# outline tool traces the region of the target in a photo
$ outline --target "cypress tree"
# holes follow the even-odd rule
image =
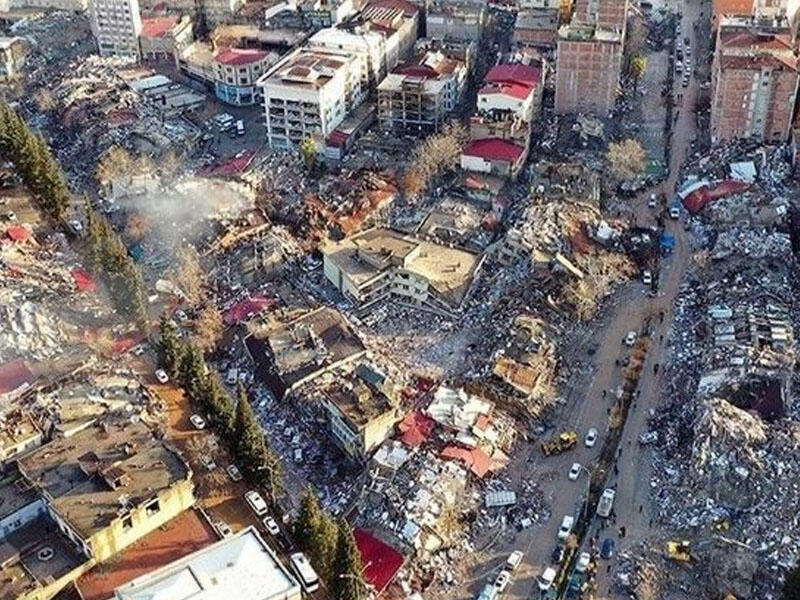
[[[363,574],[364,567],[353,533],[352,529],[345,519],[341,519],[338,525],[335,557],[333,565],[331,591],[335,600],[361,600],[366,598],[366,585]]]
[[[179,369],[181,358],[181,346],[175,325],[171,320],[165,316],[161,318],[160,327],[160,339],[159,352],[161,361],[166,371],[172,379],[176,379],[179,374]]]

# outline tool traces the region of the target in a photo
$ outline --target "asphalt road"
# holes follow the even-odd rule
[[[552,511],[550,517],[541,524],[522,531],[515,536],[500,536],[497,543],[484,553],[475,557],[473,577],[463,589],[459,597],[476,596],[482,585],[488,582],[512,550],[521,549],[526,555],[505,598],[539,598],[536,578],[549,565],[551,553],[557,542],[556,534],[563,516],[574,514],[587,489],[586,473],[582,472],[577,481],[569,481],[567,474],[572,462],[579,462],[590,469],[602,445],[613,390],[622,383],[622,372],[614,361],[624,359],[629,349],[621,342],[628,331],[641,331],[646,320],[650,317],[651,341],[639,384],[640,395],[628,418],[622,440],[622,453],[617,463],[620,475],[608,477],[607,486],[617,484],[616,512],[618,525],[626,524],[627,536],[621,540],[609,529],[606,533],[617,541],[617,551],[647,535],[650,516],[646,509],[649,490],[649,453],[636,442],[636,437],[647,428],[648,411],[657,405],[659,378],[654,374],[653,365],[661,362],[668,338],[673,304],[691,254],[688,237],[680,221],[670,221],[665,227],[676,236],[676,248],[671,256],[661,262],[659,294],[650,298],[641,283],[635,282],[619,292],[613,306],[607,308],[591,337],[583,340],[583,350],[590,342],[598,347],[588,379],[571,382],[566,397],[567,401],[556,420],[554,433],[567,428],[576,430],[582,438],[590,427],[597,427],[601,436],[594,448],[585,447],[582,440],[577,448],[559,456],[544,458],[537,448],[530,446],[518,453],[509,469],[509,478],[516,482],[523,478],[536,478]],[[669,200],[674,196],[680,167],[686,158],[695,134],[694,100],[699,84],[694,74],[688,87],[683,89],[677,79],[675,94],[683,94],[682,107],[673,128],[669,175],[659,189],[651,190],[635,201],[637,218],[640,223],[654,223],[655,213],[646,207],[646,197],[653,191],[663,191]],[[707,18],[710,11],[709,1],[677,0],[667,5],[682,7],[682,36],[688,36],[697,58],[698,41],[693,25],[703,9]],[[605,569],[601,568],[598,598],[609,598],[609,581],[604,579]],[[663,323],[657,316],[664,310]]]

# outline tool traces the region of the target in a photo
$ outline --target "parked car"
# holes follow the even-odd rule
[[[294,462],[299,464],[303,462],[303,452],[301,448],[296,448],[294,451],[293,456]]]
[[[277,523],[273,517],[268,516],[263,519],[263,523],[265,528],[270,535],[275,536],[280,535],[280,529]]]
[[[591,555],[587,552],[581,552],[576,564],[575,569],[577,572],[582,573],[586,571],[588,567],[591,560]]]
[[[505,569],[512,572],[516,570],[521,563],[523,556],[524,556],[522,552],[518,550],[511,552],[505,564]]]
[[[217,521],[212,524],[217,531],[221,538],[225,538],[230,537],[233,533],[229,525],[223,521]]]
[[[604,559],[611,559],[614,553],[615,544],[614,540],[610,538],[607,538],[602,542],[600,554],[600,557]]]
[[[169,380],[169,378],[166,372],[162,369],[157,369],[155,372],[155,377],[159,383],[166,384]]]
[[[213,458],[209,455],[203,455],[199,457],[201,462],[208,471],[214,470],[217,466]]]
[[[625,339],[624,340],[625,345],[629,346],[630,347],[634,345],[636,341],[637,337],[637,333],[634,331],[629,331],[626,335]]]
[[[226,471],[233,482],[237,482],[241,481],[243,477],[240,471],[237,466],[232,464],[227,467]]]
[[[587,432],[584,442],[585,446],[590,448],[595,446],[598,436],[598,430],[592,426]]]
[[[571,467],[568,474],[568,478],[573,481],[577,480],[579,478],[582,467],[580,463],[574,462]]]
[[[502,594],[508,586],[511,580],[511,576],[508,571],[502,570],[498,575],[494,582],[494,586],[497,590],[499,594]]]
[[[644,285],[648,286],[652,285],[652,274],[650,270],[644,270],[642,277],[642,281]]]
[[[562,544],[558,544],[553,550],[551,554],[551,562],[555,564],[560,564],[564,560],[565,554],[565,546]]]
[[[574,517],[567,515],[563,517],[562,522],[557,535],[559,539],[565,540],[571,534],[574,523]]]
[[[550,590],[557,574],[555,569],[551,567],[547,567],[537,580],[537,583],[540,591],[544,592]]]
[[[675,220],[679,219],[680,215],[680,210],[678,206],[676,205],[672,205],[669,209],[669,215],[671,219],[675,219]]]
[[[651,193],[649,197],[648,202],[647,204],[649,208],[655,208],[657,204],[657,198],[655,193]]]
[[[196,414],[192,414],[189,419],[192,425],[198,430],[202,430],[206,428],[206,423],[204,419],[200,415]]]
[[[267,513],[268,508],[265,501],[258,492],[254,490],[249,490],[244,496],[247,503],[257,516],[261,516]]]

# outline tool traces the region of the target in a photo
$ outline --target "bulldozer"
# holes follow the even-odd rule
[[[574,431],[568,430],[562,432],[557,436],[542,442],[541,447],[542,453],[546,456],[563,453],[574,447],[577,443],[578,439],[578,434]]]
[[[690,541],[667,541],[666,548],[667,557],[673,560],[683,562],[688,562],[691,560],[690,547]]]

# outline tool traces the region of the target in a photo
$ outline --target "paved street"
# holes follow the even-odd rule
[[[659,403],[659,376],[654,374],[654,365],[661,362],[668,339],[673,304],[690,257],[690,243],[681,221],[667,220],[666,229],[676,237],[675,251],[661,262],[659,294],[650,298],[641,282],[633,282],[617,294],[591,332],[580,340],[572,340],[575,355],[584,355],[590,346],[598,347],[590,371],[570,382],[565,403],[547,435],[553,435],[565,429],[574,429],[581,437],[578,447],[561,455],[544,458],[537,446],[530,445],[517,454],[511,477],[537,480],[553,513],[542,523],[514,535],[503,536],[478,559],[469,585],[462,590],[461,597],[475,596],[512,550],[519,549],[525,553],[524,563],[515,574],[515,581],[507,596],[511,598],[535,598],[539,595],[536,579],[550,562],[550,555],[556,544],[556,533],[564,515],[575,515],[587,490],[587,474],[583,472],[577,481],[569,481],[567,474],[572,462],[578,462],[591,469],[602,445],[613,393],[622,382],[622,363],[630,350],[622,342],[627,332],[633,330],[642,333],[647,320],[651,337],[638,388],[639,398],[634,402],[624,429],[621,455],[617,463],[619,476],[610,475],[605,485],[618,487],[616,502],[617,526],[626,525],[627,535],[622,541],[609,528],[601,536],[616,539],[617,551],[647,536],[650,517],[648,509],[649,477],[649,452],[635,440],[647,428],[648,411]],[[683,89],[676,79],[674,94],[683,96],[678,118],[673,126],[668,179],[657,189],[648,191],[636,200],[635,211],[639,224],[654,224],[655,211],[646,207],[646,198],[653,191],[665,193],[669,203],[675,193],[680,167],[686,158],[695,134],[694,101],[700,85],[693,73],[689,86]],[[706,19],[709,14],[708,2],[682,2],[682,36],[689,36],[693,49],[701,48],[693,26],[704,7]],[[584,447],[583,437],[591,426],[600,430],[600,438],[594,448]],[[612,597],[605,574],[605,564],[601,564],[599,578],[599,598]],[[663,322],[658,317],[662,310],[664,314]],[[596,523],[588,531],[595,532]]]

